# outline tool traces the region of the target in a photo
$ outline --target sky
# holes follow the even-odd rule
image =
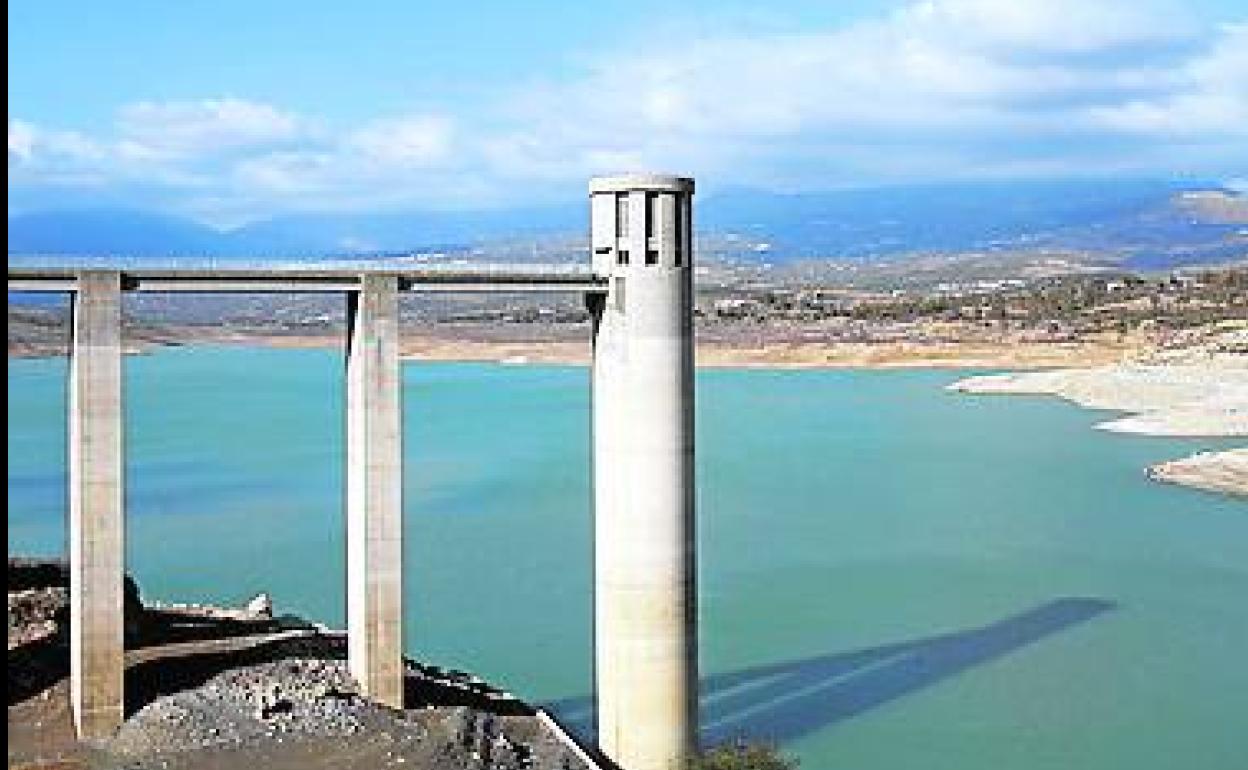
[[[9,211],[108,205],[150,209],[225,227],[291,212],[482,208],[577,199],[593,174],[651,170],[694,175],[702,191],[745,186],[789,192],[934,181],[1102,176],[1192,177],[1239,185],[1248,177],[1248,0],[941,0],[757,3],[728,0],[549,2],[136,1],[9,0]]]

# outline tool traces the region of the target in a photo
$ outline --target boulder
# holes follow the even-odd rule
[[[271,618],[273,613],[273,605],[271,597],[266,593],[261,593],[256,596],[247,602],[245,608],[248,613],[261,617]]]

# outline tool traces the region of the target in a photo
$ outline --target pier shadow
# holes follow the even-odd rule
[[[212,649],[199,645],[182,645],[128,665],[125,674],[126,715],[131,715],[158,698],[199,687],[220,674],[255,665],[278,663],[289,660],[317,660],[345,662],[347,658],[346,635],[338,632],[306,631],[295,628],[298,633],[259,642],[242,638],[214,640]],[[405,709],[441,708],[462,706],[497,716],[532,716],[535,712],[529,705],[467,673],[416,663],[407,659],[405,663],[403,705]]]
[[[1118,607],[1115,602],[1094,598],[1059,598],[981,627],[860,650],[830,654],[705,677],[700,683],[701,741],[706,747],[741,738],[782,742],[795,739],[879,707],[1093,619]],[[559,716],[560,722],[587,742],[593,742],[592,698],[578,697],[545,704],[548,710]]]
[[[49,689],[68,677],[69,659],[69,640],[67,634],[59,633],[18,645],[8,650],[7,657],[8,672],[7,677],[7,694],[9,707],[22,702]]]
[[[1117,603],[1097,598],[1059,598],[981,627],[859,650],[829,654],[705,677],[700,683],[701,743],[710,746],[741,737],[786,742],[874,709],[1091,620],[1115,609]],[[193,617],[173,613],[154,617],[139,643],[127,646],[135,656],[125,672],[126,710],[128,716],[159,697],[200,686],[218,674],[245,666],[302,658],[346,660],[346,643],[344,635],[311,631],[297,617],[252,622]],[[409,709],[427,706],[467,706],[499,715],[532,715],[532,707],[468,674],[408,662],[405,676],[404,705]],[[68,645],[64,633],[9,650],[9,702],[11,706],[56,685],[68,675]],[[587,746],[593,746],[592,698],[584,696],[544,704],[544,708]],[[263,633],[285,633],[282,638],[264,639]]]

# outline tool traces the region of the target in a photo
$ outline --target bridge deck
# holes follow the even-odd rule
[[[556,266],[456,269],[433,267],[400,269],[232,268],[120,268],[123,292],[187,292],[306,293],[359,291],[362,276],[372,274],[398,276],[400,292],[606,292],[606,279],[578,266]],[[10,267],[8,271],[8,290],[24,292],[71,292],[77,290],[78,275],[97,268],[51,267]]]

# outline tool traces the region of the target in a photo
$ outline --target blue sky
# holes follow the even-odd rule
[[[1143,0],[933,0],[768,4],[767,10],[732,0],[607,3],[293,2],[76,2],[17,0],[9,3],[9,212],[56,206],[121,205],[156,209],[227,225],[290,211],[473,207],[576,197],[590,174],[651,168],[695,174],[704,189],[742,185],[794,190],[953,179],[1086,175],[1181,175],[1234,181],[1248,175],[1248,1],[1174,2]]]

